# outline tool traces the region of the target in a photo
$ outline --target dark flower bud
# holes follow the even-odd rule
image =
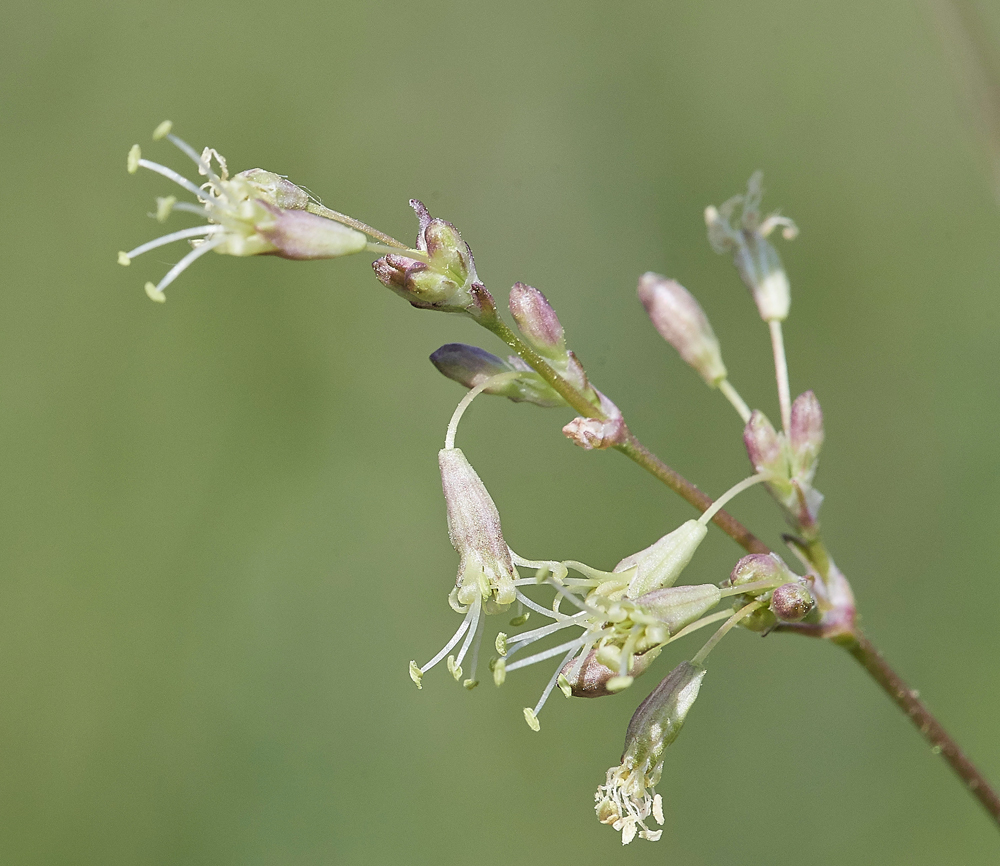
[[[560,687],[573,696],[590,698],[605,696],[617,693],[621,689],[609,688],[609,683],[614,687],[621,678],[617,672],[597,660],[597,650],[591,650],[582,660],[574,659],[566,663],[561,670]],[[644,673],[659,653],[659,647],[634,657],[631,665],[628,669],[628,676],[634,678]]]
[[[765,473],[777,479],[786,478],[788,473],[787,461],[784,452],[784,444],[782,439],[766,416],[758,410],[754,410],[744,429],[744,443],[752,465],[757,472]]]
[[[540,291],[519,281],[512,287],[509,299],[510,311],[523,337],[534,349],[547,358],[564,358],[566,354],[565,336],[564,331],[554,310]]]
[[[514,402],[528,402],[544,407],[565,406],[563,398],[556,392],[536,373],[515,356],[508,362],[478,347],[455,343],[442,346],[430,356],[430,360],[442,374],[470,389],[499,374],[523,370],[523,375],[515,379],[488,387],[483,393],[506,397]]]
[[[787,566],[776,554],[750,554],[739,560],[733,569],[730,578],[725,582],[725,586],[736,587],[746,584],[766,581],[774,584],[794,580],[794,575]]]

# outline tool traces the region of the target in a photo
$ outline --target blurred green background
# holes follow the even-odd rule
[[[3,450],[0,582],[0,862],[7,864],[362,864],[764,863],[995,864],[997,830],[901,715],[842,651],[800,638],[735,633],[715,651],[702,695],[664,767],[665,837],[621,850],[619,835],[594,820],[592,792],[618,758],[626,725],[639,698],[699,641],[666,652],[652,673],[615,701],[550,701],[536,735],[521,720],[547,678],[538,667],[469,694],[436,669],[417,693],[405,672],[408,659],[429,659],[458,623],[445,601],[458,561],[447,540],[435,454],[460,391],[425,360],[442,343],[459,340],[502,349],[468,320],[415,311],[372,279],[367,258],[309,263],[207,256],[154,304],[141,291],[184,252],[171,246],[118,268],[114,255],[160,233],[147,214],[171,185],[149,173],[125,174],[129,145],[186,171],[185,159],[148,135],[167,116],[192,144],[218,147],[235,171],[258,165],[290,176],[336,207],[408,240],[416,227],[406,199],[416,197],[461,228],[496,295],[520,278],[547,292],[595,383],[617,401],[642,439],[706,490],[717,494],[747,473],[737,418],[655,335],[634,296],[636,277],[649,268],[680,278],[706,306],[734,380],[750,402],[776,415],[766,331],[729,264],[706,245],[701,209],[740,191],[754,168],[765,170],[766,204],[797,219],[802,236],[781,248],[794,290],[787,339],[793,389],[815,388],[827,416],[827,444],[819,478],[828,542],[855,588],[868,632],[989,776],[1000,782],[996,548],[1000,343],[1000,218],[976,139],[968,133],[931,19],[918,3],[575,2],[35,3],[13,0],[0,31],[0,154],[4,160],[0,313],[0,442]],[[525,556],[577,558],[606,568],[691,515],[687,506],[618,454],[582,453],[558,433],[569,413],[482,399],[468,415],[459,439],[501,508],[508,542]],[[685,577],[692,582],[722,580],[741,551],[714,531]],[[780,544],[780,518],[759,489],[732,508],[770,543]],[[991,39],[1000,40],[1000,14],[982,4]]]

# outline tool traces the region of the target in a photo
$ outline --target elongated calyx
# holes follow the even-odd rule
[[[447,448],[439,451],[439,464],[447,510],[449,537],[460,557],[455,596],[458,605],[470,605],[479,598],[489,606],[501,608],[514,602],[516,573],[509,549],[503,537],[498,510],[480,478],[459,448]]]
[[[614,573],[623,573],[634,567],[635,571],[625,595],[629,598],[636,599],[649,592],[673,585],[690,561],[707,532],[706,527],[692,518],[648,547],[621,560],[614,569]]]
[[[678,282],[648,271],[639,278],[638,295],[658,333],[677,350],[683,360],[696,370],[709,385],[714,387],[727,377],[727,371],[722,359],[719,343],[703,310],[693,296]]]
[[[676,667],[638,707],[627,729],[624,751],[619,766],[609,769],[605,785],[600,785],[595,795],[595,810],[600,821],[621,832],[623,845],[630,842],[637,836],[652,841],[659,839],[662,831],[650,829],[647,822],[650,816],[663,825],[662,799],[654,790],[661,777],[664,751],[678,736],[688,713],[698,695],[706,670],[701,666],[685,661]]]

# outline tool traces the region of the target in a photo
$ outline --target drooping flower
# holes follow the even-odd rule
[[[648,820],[651,815],[659,825],[663,824],[662,798],[654,790],[661,777],[664,749],[678,737],[686,716],[698,695],[706,670],[699,665],[686,661],[676,667],[639,706],[632,718],[627,731],[624,751],[619,765],[608,770],[605,784],[599,786],[595,795],[595,810],[599,820],[622,833],[622,844],[628,844],[637,836],[650,841],[659,840],[662,831],[649,829]]]

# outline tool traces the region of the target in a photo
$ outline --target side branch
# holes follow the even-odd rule
[[[910,719],[935,752],[941,754],[961,780],[968,790],[983,806],[996,824],[1000,827],[1000,797],[924,704],[889,665],[878,651],[860,631],[855,630],[853,637],[841,643]]]

